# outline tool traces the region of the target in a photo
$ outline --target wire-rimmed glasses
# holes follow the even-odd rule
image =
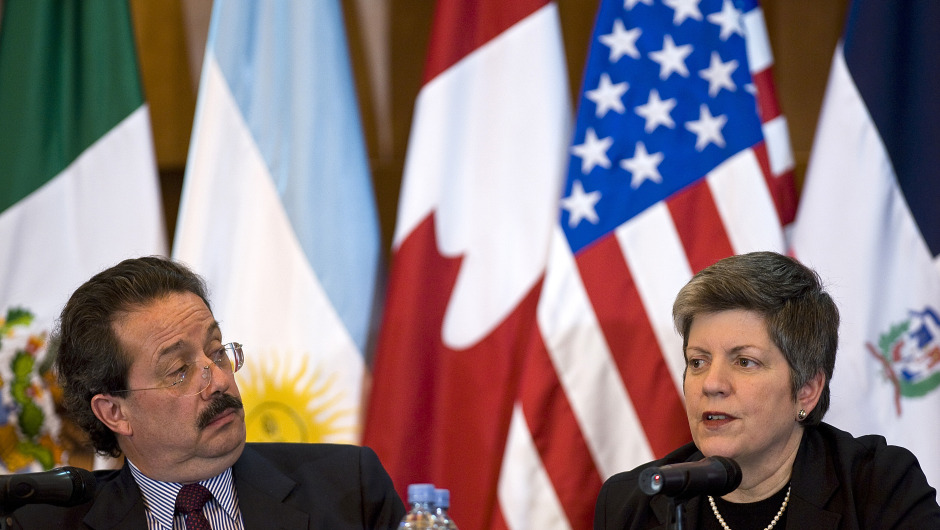
[[[228,375],[238,371],[244,365],[244,357],[242,345],[236,342],[229,342],[208,356],[209,362],[204,364],[200,361],[187,362],[177,369],[170,372],[164,376],[164,384],[154,387],[118,390],[110,393],[121,393],[150,390],[166,389],[178,397],[184,397],[198,394],[208,387],[212,380],[211,367],[213,363]]]

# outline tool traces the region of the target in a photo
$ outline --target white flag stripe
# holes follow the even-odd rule
[[[568,140],[557,132],[567,130],[570,116],[545,110],[567,107],[567,87],[555,5],[551,3],[515,25],[459,62],[423,89],[410,143],[422,148],[408,155],[397,241],[408,234],[432,209],[436,209],[438,245],[445,256],[465,256],[443,324],[444,342],[459,350],[478,342],[504,320],[542,275],[551,231],[558,214],[558,202]],[[525,135],[520,135],[518,122],[493,120],[494,116],[533,116]],[[447,132],[457,120],[461,128],[461,142],[455,143]],[[546,49],[553,49],[559,59],[551,61]],[[557,156],[546,156],[546,146],[555,146],[549,151]],[[513,156],[497,156],[511,148]]]
[[[249,354],[259,362],[246,364],[244,378],[255,377],[263,359],[275,359],[287,373],[303,378],[305,362],[315,353],[319,368],[335,377],[335,386],[342,389],[337,399],[345,413],[339,418],[342,437],[330,441],[354,442],[357,438],[359,405],[363,360],[312,270],[292,228],[266,165],[244,121],[213,55],[209,54],[205,63],[199,119],[194,130],[188,172],[201,177],[186,179],[178,224],[187,227],[185,237],[178,238],[175,255],[184,261],[196,263],[209,284],[215,313],[227,335],[245,344]],[[264,283],[250,281],[260,271],[279,271],[265,276]],[[219,204],[220,208],[206,209],[205,204]],[[241,205],[251,205],[250,211],[241,212]],[[225,222],[212,222],[220,216],[224,216]],[[238,181],[238,187],[225,184]],[[285,312],[282,307],[294,308]]]
[[[773,65],[773,57],[762,9],[759,7],[743,14],[742,18],[745,32],[749,70],[753,73],[761,72]]]
[[[571,528],[551,481],[542,464],[539,455],[529,432],[523,412],[518,404],[513,409],[497,492],[500,508],[508,527],[512,530],[518,530],[550,528],[564,530]]]
[[[615,233],[644,306],[644,310],[653,330],[665,361],[670,371],[677,393],[682,397],[682,376],[685,366],[681,340],[677,336],[672,318],[672,305],[679,290],[692,276],[684,248],[665,202],[658,202],[630,221],[618,227]],[[643,352],[653,354],[658,352]]]
[[[595,316],[569,247],[559,227],[552,245],[550,260],[538,309],[539,326],[557,374],[600,474],[604,477],[635,465],[636,455],[652,456],[652,452],[644,437],[632,436],[641,426]]]
[[[776,208],[753,150],[748,149],[738,153],[723,163],[708,175],[707,180],[733,249],[737,254],[760,250],[770,250],[782,252],[786,249]]]
[[[200,134],[195,142],[192,171],[208,176],[187,181],[187,195],[192,204],[204,204],[215,201],[221,204],[253,204],[254,213],[250,216],[233,213],[228,223],[213,225],[196,223],[196,218],[207,215],[219,215],[218,211],[205,212],[193,207],[181,212],[181,221],[205,228],[204,238],[251,251],[237,252],[235,258],[199,244],[197,238],[189,238],[181,242],[179,253],[206,266],[207,274],[215,278],[217,270],[232,270],[231,278],[213,292],[213,299],[225,321],[237,329],[251,329],[253,335],[239,339],[252,344],[272,344],[280,342],[286,348],[297,352],[313,350],[341,365],[353,361],[361,365],[361,357],[355,354],[356,348],[309,265],[287,217],[270,174],[213,57],[207,64],[208,71],[203,123],[222,124],[228,135]],[[241,311],[250,299],[256,308],[271,308],[286,304],[291,307],[305,307],[306,311],[294,311],[287,315],[274,311]],[[280,273],[267,278],[263,285],[248,281],[253,271],[279,269]],[[245,184],[238,187],[221,185],[234,178]],[[349,381],[356,390],[360,383]]]
[[[840,346],[832,384],[832,405],[826,420],[857,435],[879,432],[891,443],[906,447],[916,454],[931,485],[940,484],[940,464],[935,445],[940,436],[940,422],[934,420],[940,407],[940,392],[934,391],[920,398],[903,398],[901,416],[895,409],[895,388],[885,380],[880,364],[871,357],[866,341],[876,346],[879,336],[908,315],[908,311],[934,307],[940,297],[940,277],[901,194],[886,150],[848,71],[840,46],[836,51],[809,168],[804,195],[793,237],[795,255],[820,273],[841,311]],[[851,179],[829,178],[851,174]]]
[[[795,165],[791,146],[789,138],[788,127],[785,116],[782,114],[762,124],[762,129],[767,148],[769,162],[771,173],[776,176],[793,169]]]
[[[166,243],[147,105],[142,105],[92,144],[56,177],[0,215],[0,255],[17,258],[0,260],[0,278],[14,278],[18,281],[0,282],[0,299],[12,306],[21,304],[28,308],[49,327],[72,291],[92,275],[126,258],[165,252]],[[49,253],[53,251],[69,263],[66,267]]]

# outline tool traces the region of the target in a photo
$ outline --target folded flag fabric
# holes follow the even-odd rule
[[[56,317],[74,289],[97,272],[126,258],[166,253],[165,227],[147,105],[142,94],[128,3],[107,2],[7,0],[0,28],[0,472],[48,469],[76,455],[82,440],[64,439],[53,401],[55,385],[47,355],[48,337]]]
[[[793,255],[816,269],[828,285],[841,310],[840,343],[832,385],[832,405],[826,420],[857,435],[876,433],[915,452],[930,484],[940,485],[940,456],[935,449],[940,435],[940,277],[940,218],[935,211],[940,194],[940,150],[936,149],[940,138],[940,65],[936,61],[940,48],[935,29],[940,22],[940,4],[933,2],[891,2],[855,0],[850,7],[846,29],[834,55],[827,88],[792,237]]]
[[[668,452],[690,437],[678,392],[683,360],[671,321],[671,303],[678,289],[697,270],[732,253],[760,249],[785,250],[783,228],[793,217],[795,202],[786,124],[773,98],[770,52],[757,4],[715,1],[659,3],[602,1],[592,40],[573,140],[563,133],[568,104],[553,89],[564,84],[558,57],[545,53],[558,47],[555,6],[541,2],[479,2],[462,9],[445,2],[438,5],[425,78],[416,108],[395,241],[395,251],[364,441],[376,448],[400,489],[411,482],[430,481],[452,489],[455,520],[472,528],[590,528],[595,500],[603,478]]]
[[[348,56],[341,6],[337,0],[278,2],[215,0],[212,16],[173,254],[204,275],[210,286],[214,312],[226,336],[243,343],[248,360],[239,382],[245,406],[249,441],[359,442],[360,436],[360,403],[379,258],[379,230],[371,179]]]
[[[557,6],[545,0],[482,0],[467,2],[440,1],[436,5],[423,84],[417,98],[402,185],[385,310],[378,341],[373,385],[363,442],[376,450],[404,499],[408,483],[432,482],[451,491],[452,513],[461,528],[505,528],[496,494],[509,423],[524,365],[524,344],[534,329],[535,308],[557,208],[569,132],[570,106]]]

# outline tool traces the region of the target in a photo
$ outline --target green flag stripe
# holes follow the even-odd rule
[[[47,182],[69,165],[78,155],[142,104],[143,98],[138,74],[129,7],[126,1],[108,0],[7,0],[0,30],[0,213]]]

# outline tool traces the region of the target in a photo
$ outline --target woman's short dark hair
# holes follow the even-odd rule
[[[91,407],[91,398],[98,394],[106,394],[127,388],[127,376],[131,360],[122,349],[113,324],[120,314],[144,305],[173,293],[189,292],[198,296],[209,306],[205,281],[182,264],[163,257],[152,256],[126,260],[95,275],[74,292],[63,309],[50,342],[55,351],[55,366],[59,383],[63,391],[63,403],[70,416],[89,436],[92,444],[97,452],[115,457],[121,455],[115,434],[95,416]]]
[[[820,372],[825,376],[824,386],[818,404],[802,423],[809,425],[818,425],[829,408],[830,398],[829,383],[833,375],[838,340],[839,312],[832,298],[826,293],[816,272],[792,258],[773,252],[754,252],[726,258],[696,274],[680,291],[673,305],[673,318],[677,330],[683,338],[683,352],[688,344],[688,336],[693,320],[697,315],[736,309],[755,311],[764,317],[771,340],[783,353],[790,367],[791,383],[794,398],[802,387]]]

